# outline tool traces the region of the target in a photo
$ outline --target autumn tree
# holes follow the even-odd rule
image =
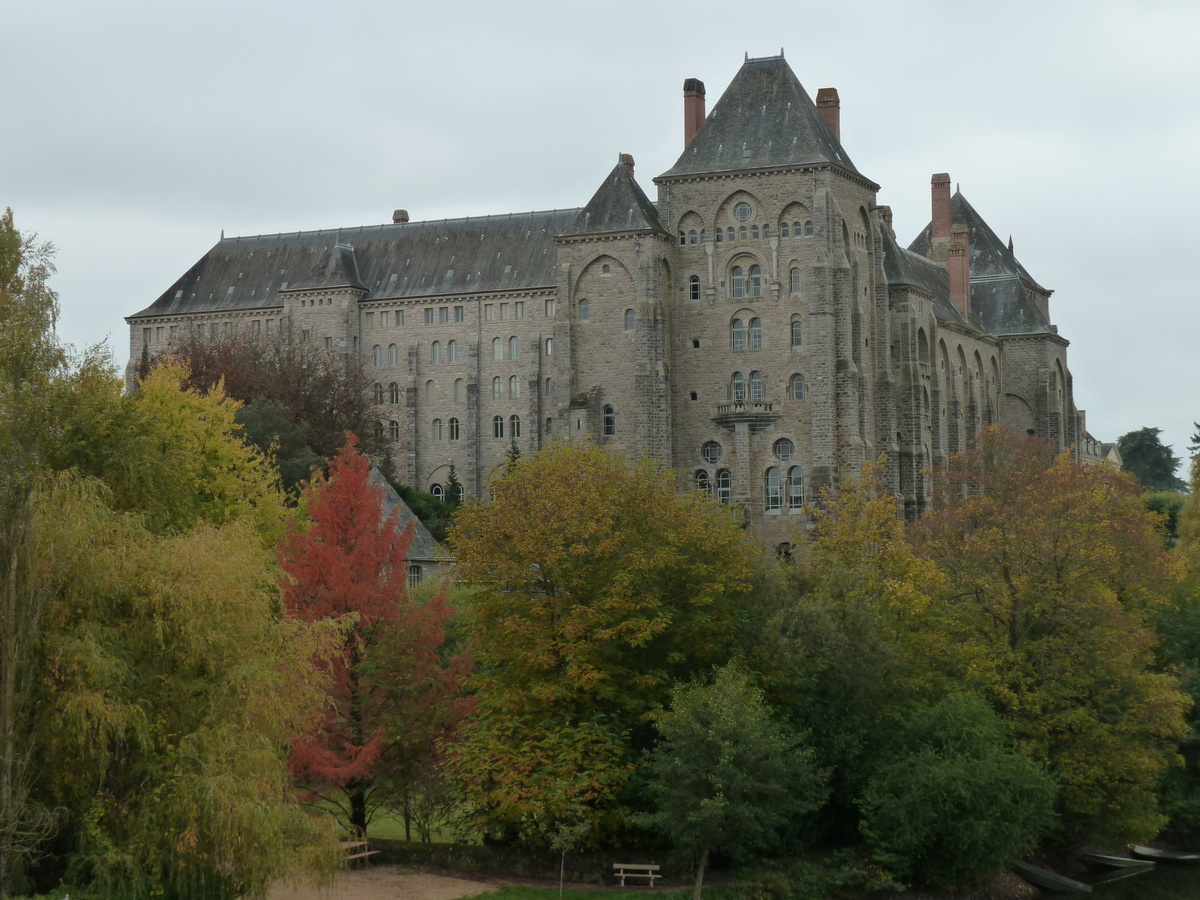
[[[692,683],[675,688],[669,709],[655,723],[662,739],[649,757],[650,789],[656,810],[644,818],[677,846],[698,856],[692,900],[700,900],[704,874],[710,854],[719,850],[738,857],[777,846],[783,833],[796,818],[817,810],[825,798],[824,773],[818,769],[802,734],[789,730],[775,720],[762,695],[745,674],[728,665],[717,670],[711,683]]]
[[[317,475],[303,492],[307,521],[294,522],[280,545],[279,555],[286,577],[281,588],[289,616],[302,621],[338,621],[344,629],[344,646],[323,662],[331,682],[327,708],[318,725],[295,744],[289,761],[294,775],[317,795],[342,806],[344,821],[362,831],[390,787],[414,779],[467,708],[458,688],[467,671],[467,658],[461,654],[444,664],[439,656],[450,611],[442,591],[420,604],[409,596],[407,554],[412,534],[383,512],[383,488],[370,483],[370,464],[351,438],[332,462],[328,478]]]
[[[622,792],[641,753],[654,741],[650,716],[666,702],[672,683],[724,662],[737,632],[736,599],[748,590],[751,544],[724,508],[700,497],[678,494],[669,475],[646,462],[632,468],[622,457],[595,446],[558,444],[513,464],[491,483],[492,502],[467,501],[458,511],[452,540],[459,578],[474,590],[463,613],[475,663],[477,712],[456,751],[456,773],[481,827],[532,844],[547,845],[560,824],[583,817],[593,842],[626,826],[629,808]]]
[[[1154,670],[1152,623],[1172,587],[1173,567],[1137,484],[1104,466],[1079,467],[1066,453],[1055,458],[1044,443],[996,428],[980,434],[976,448],[955,457],[935,478],[935,508],[914,526],[917,544],[947,574],[945,626],[965,688],[980,695],[1005,717],[1025,754],[1046,764],[1057,783],[1061,836],[1081,839],[1134,838],[1152,835],[1163,822],[1155,803],[1155,780],[1176,758],[1175,745],[1184,734],[1183,714],[1188,705],[1175,678]]]

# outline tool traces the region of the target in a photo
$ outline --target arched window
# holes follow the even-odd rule
[[[627,309],[624,314],[624,328],[626,331],[630,331],[634,330],[636,322],[636,315],[634,309]]]
[[[683,230],[679,230],[679,243],[681,246],[686,244],[686,232]]]
[[[694,490],[709,494],[711,493],[711,487],[707,470],[701,469],[695,472],[693,478],[693,486]]]
[[[399,352],[396,344],[390,344],[388,348],[388,361],[390,365],[399,365]]]
[[[749,296],[754,297],[760,297],[762,293],[762,287],[761,266],[755,265],[750,267],[749,274]]]
[[[579,302],[579,317],[580,321],[590,321],[590,302],[586,299],[581,299]]]
[[[398,384],[395,382],[390,382],[388,388],[388,403],[395,405],[400,403],[400,392]]]
[[[749,399],[754,402],[764,401],[765,397],[765,389],[764,380],[761,372],[754,371],[750,373],[749,382]]]
[[[779,472],[776,467],[771,467],[766,470],[764,479],[765,497],[765,509],[770,510],[779,510],[782,505],[782,493]]]
[[[384,403],[384,390],[382,384],[377,383],[373,385],[373,398],[376,405]]]
[[[452,340],[448,342],[447,349],[447,361],[451,363],[457,362],[459,359],[458,341]]]
[[[802,467],[794,466],[789,469],[787,479],[787,505],[789,509],[798,509],[803,506],[804,498],[804,477]]]
[[[753,350],[762,348],[762,327],[760,318],[752,318],[749,324],[749,348]]]
[[[547,338],[545,342],[545,353],[547,357],[553,355],[553,338]]]
[[[688,232],[688,242],[693,245],[697,243],[698,234],[696,230],[693,229]]]
[[[802,323],[798,320],[790,322],[790,345],[794,348],[802,346]]]
[[[454,385],[454,402],[465,402],[465,381],[460,378],[455,380]]]
[[[748,236],[748,231],[747,227],[743,225],[738,228],[738,239],[742,241],[747,240]]]
[[[727,469],[721,469],[717,471],[717,496],[721,504],[730,504],[732,497],[732,483],[730,471]]]
[[[731,226],[726,229],[726,239],[728,242],[732,242],[736,240],[735,229]]]
[[[768,239],[770,236],[770,224],[764,224],[762,228],[762,233],[763,239]]]
[[[382,365],[383,361],[382,349],[380,345],[374,345],[372,352],[372,362],[374,366],[378,367]]]
[[[503,360],[503,344],[500,338],[493,338],[492,345],[492,352],[493,360]]]
[[[798,221],[793,223],[793,236],[800,236],[802,233],[802,224]]]
[[[707,236],[706,229],[702,228],[699,233],[699,240],[701,244],[707,243]]]
[[[732,377],[730,387],[730,399],[734,402],[745,402],[745,382],[744,377],[741,372],[736,372]]]
[[[789,225],[787,222],[783,222],[780,227],[780,237],[790,237],[790,232]]]
[[[732,297],[738,299],[744,297],[745,285],[745,278],[743,269],[739,266],[735,266],[732,270],[731,275],[731,281]]]
[[[797,373],[792,376],[789,383],[789,395],[792,400],[800,400],[804,399],[805,393],[805,380],[802,374]]]
[[[548,398],[553,396],[554,381],[552,377],[547,377],[545,380],[545,394]]]
[[[751,227],[751,239],[758,240],[760,236],[759,226],[756,224]]]
[[[442,361],[442,347],[440,341],[434,341],[431,346],[431,364],[440,364]]]
[[[520,395],[520,377],[515,375],[510,377],[509,382],[509,395],[510,399],[519,399]]]
[[[608,436],[615,435],[615,409],[610,405],[603,406],[603,435]]]
[[[499,376],[493,377],[492,387],[493,399],[500,400],[498,399],[503,399],[503,384],[502,380]]]
[[[509,340],[509,359],[516,359],[520,358],[520,346],[518,337],[512,336]]]
[[[398,421],[392,419],[388,424],[388,437],[390,441],[395,442],[399,441],[400,437],[400,427]]]
[[[521,436],[520,429],[520,418],[516,415],[511,416],[509,421],[510,429],[510,434],[513,439],[519,438]]]
[[[699,276],[693,275],[689,279],[688,295],[690,300],[697,301],[700,299],[700,281]]]
[[[804,224],[804,234],[807,236],[812,236],[814,233],[814,226],[812,220],[807,220]]]
[[[801,271],[799,267],[791,267],[789,274],[789,292],[793,295],[798,295],[801,291]]]
[[[430,488],[429,492],[434,498],[440,502],[444,502],[445,498],[445,492],[443,486],[435,482]]]
[[[611,277],[611,265],[606,263],[601,266],[601,273],[603,277]]]
[[[431,432],[432,440],[439,443],[442,439],[442,420],[439,418],[435,418],[432,423]]]
[[[460,438],[460,423],[457,418],[451,417],[448,422],[448,439],[451,441],[458,441]]]
[[[715,242],[719,243],[723,242],[724,238],[723,228],[719,227],[715,229]]]
[[[383,422],[377,420],[375,423],[375,432],[377,440],[382,441],[385,439],[385,426]]]
[[[735,319],[731,325],[731,348],[734,350],[741,350],[745,349],[745,328],[742,319]]]
[[[493,434],[494,438],[504,438],[504,417],[498,415],[493,417]]]
[[[548,435],[552,434],[553,428],[553,418],[547,417],[545,421],[545,434]]]

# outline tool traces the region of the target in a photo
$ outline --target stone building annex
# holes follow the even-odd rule
[[[906,249],[892,231],[890,209],[876,205],[877,185],[861,173],[839,141],[839,94],[826,87],[813,100],[781,56],[747,60],[707,116],[704,85],[693,78],[684,83],[685,143],[676,165],[655,178],[656,202],[645,195],[625,154],[583,208],[414,223],[399,209],[390,223],[345,229],[222,239],[150,306],[129,318],[131,363],[192,328],[204,337],[281,330],[340,354],[361,355],[371,379],[380,423],[402,478],[438,495],[453,464],[467,494],[478,497],[514,440],[526,455],[552,439],[587,439],[634,457],[645,454],[679,471],[681,481],[743,507],[751,527],[769,544],[792,536],[805,498],[886,451],[889,479],[911,516],[927,504],[926,469],[964,446],[980,428],[999,421],[1062,448],[1087,439],[1073,402],[1065,340],[1050,321],[1049,291],[1036,282],[944,173],[932,176],[931,222]]]

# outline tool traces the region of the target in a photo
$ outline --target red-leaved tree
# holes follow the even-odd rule
[[[324,661],[330,680],[330,696],[322,720],[292,748],[289,763],[294,777],[315,797],[335,805],[347,823],[363,830],[372,814],[395,793],[408,798],[412,784],[436,763],[436,755],[468,708],[460,690],[470,667],[465,653],[443,660],[445,625],[454,612],[447,604],[445,588],[423,603],[409,596],[407,553],[413,535],[383,511],[384,488],[371,485],[369,460],[357,451],[352,435],[331,465],[327,479],[317,474],[304,492],[308,523],[292,523],[280,546],[279,557],[285,574],[282,591],[286,612],[300,620],[339,619],[346,635],[339,652]]]

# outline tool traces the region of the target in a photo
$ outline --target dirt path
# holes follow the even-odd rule
[[[430,874],[409,872],[395,866],[379,865],[340,873],[332,888],[322,889],[307,885],[275,884],[268,893],[268,900],[456,900],[473,896],[498,888],[495,884]]]

